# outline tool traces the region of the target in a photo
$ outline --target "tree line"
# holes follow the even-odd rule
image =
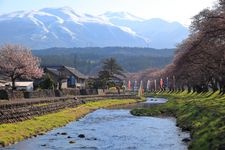
[[[225,91],[225,0],[218,0],[218,3],[212,8],[208,8],[203,10],[199,13],[193,17],[192,22],[190,28],[190,34],[187,39],[186,39],[177,45],[175,56],[172,63],[167,66],[163,69],[152,72],[150,76],[153,78],[169,78],[171,82],[173,80],[177,83],[172,82],[169,83],[168,87],[175,88],[179,90],[187,89],[190,91],[204,92],[209,90],[210,87],[214,91],[219,90],[224,93]]]
[[[174,53],[174,49],[162,49],[140,48],[118,47],[106,47],[104,48],[95,47],[91,48],[54,48],[42,50],[33,50],[32,53],[41,59],[41,66],[52,65],[59,65],[59,61],[61,65],[63,65],[77,68],[80,71],[85,74],[93,75],[97,75],[97,74],[100,69],[101,65],[104,61],[106,59],[111,57],[116,58],[117,62],[123,67],[126,72],[136,72],[150,67],[153,68],[164,68],[167,64],[171,63]]]

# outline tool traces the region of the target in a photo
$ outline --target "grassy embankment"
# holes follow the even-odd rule
[[[75,108],[68,108],[64,110],[58,111],[60,112],[45,115],[37,117],[32,118],[34,119],[24,121],[22,122],[7,124],[1,124],[0,127],[0,145],[5,146],[22,140],[48,131],[54,128],[60,127],[74,120],[78,119],[87,114],[99,108],[103,108],[115,106],[128,104],[135,103],[143,100],[125,99],[121,100],[111,99],[106,99],[108,100],[103,100],[95,102],[91,102],[84,104],[81,105]]]
[[[191,132],[191,136],[192,140],[189,149],[194,150],[225,150],[225,95],[220,95],[219,92],[213,93],[203,93],[199,94],[195,93],[190,93],[186,92],[170,93],[157,93],[152,96],[158,97],[162,97],[166,98],[170,101],[166,103],[159,106],[154,107],[147,109],[136,109],[132,110],[132,114],[137,115],[151,116],[162,115],[171,115],[177,117],[177,124],[183,129],[189,130]]]

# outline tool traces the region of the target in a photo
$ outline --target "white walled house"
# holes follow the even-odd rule
[[[15,84],[16,90],[21,90],[31,92],[29,91],[33,91],[33,81],[16,81]],[[6,85],[12,86],[12,82],[9,82],[4,85],[8,86]]]

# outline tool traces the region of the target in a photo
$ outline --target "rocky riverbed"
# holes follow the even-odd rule
[[[14,149],[18,150],[31,149],[35,150],[44,149],[54,150],[65,149],[97,149],[102,150],[106,149],[119,150],[133,149],[142,150],[148,149],[151,150],[187,150],[187,143],[181,140],[189,137],[189,133],[182,132],[176,125],[176,120],[173,118],[147,117],[139,117],[131,115],[129,109],[99,109],[87,115],[83,118],[78,121],[75,121],[70,123],[64,127],[56,129],[47,133],[44,135],[23,141],[5,148],[3,149]],[[163,99],[148,99],[149,100],[142,104],[150,103],[165,102],[167,101]]]

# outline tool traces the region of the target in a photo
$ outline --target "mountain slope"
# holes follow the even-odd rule
[[[106,13],[99,16],[106,18],[107,20],[115,25],[120,26],[124,26],[128,27],[134,31],[138,34],[143,37],[145,37],[146,40],[150,42],[150,47],[159,48],[171,48],[175,47],[176,44],[180,42],[187,37],[189,33],[188,29],[181,24],[177,22],[174,22],[170,23],[161,19],[157,18],[155,18],[147,20],[140,18],[128,13],[124,12],[106,12]]]
[[[100,18],[85,14],[80,15],[75,13],[72,9],[68,8],[64,8],[54,9],[48,8],[37,11],[25,12],[22,11],[4,15],[0,16],[0,32],[1,36],[0,38],[1,44],[10,42],[17,43],[22,43],[36,49],[38,48],[59,47],[75,47],[98,46],[102,47],[107,46],[141,46],[146,45],[146,41],[142,38],[135,34],[135,33],[120,27],[114,25]]]
[[[45,8],[40,10],[25,12],[27,11],[19,11],[8,14],[0,15],[0,44],[7,43],[21,43],[35,49],[55,47],[108,47],[112,46],[133,47],[142,47],[165,48],[171,48],[175,47],[175,44],[181,41],[187,36],[188,32],[187,28],[176,22],[170,23],[160,19],[154,19],[146,20],[124,12],[108,12],[99,16],[94,16],[87,14],[76,13],[73,9],[66,7],[61,8]]]

